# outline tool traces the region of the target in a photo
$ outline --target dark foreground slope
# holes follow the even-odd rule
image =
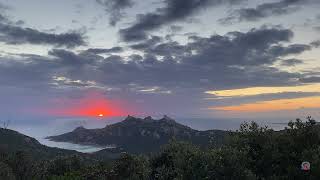
[[[80,127],[71,132],[57,136],[48,137],[49,140],[60,142],[70,142],[80,144],[105,145],[114,145],[130,153],[142,153],[159,151],[161,146],[168,143],[172,139],[190,142],[201,146],[211,144],[221,145],[228,133],[225,131],[218,130],[202,131],[198,131],[178,123],[172,119],[166,116],[159,120],[155,120],[150,117],[142,119],[129,116],[123,121],[115,124],[109,125],[101,129],[87,129]]]
[[[121,151],[117,148],[113,149],[107,149],[94,153],[87,154],[85,153],[81,153],[76,151],[50,147],[40,144],[37,140],[31,137],[22,134],[13,130],[0,128],[0,153],[5,154],[14,154],[18,152],[23,152],[29,155],[32,159],[37,160],[53,159],[59,157],[76,156],[80,156],[85,159],[91,160],[108,160],[118,158]]]
[[[0,128],[0,150],[3,152],[10,152],[14,153],[15,152],[22,151],[26,152],[31,155],[37,159],[46,159],[55,157],[60,156],[65,156],[73,154],[82,154],[75,151],[48,147],[39,143],[37,140],[31,137],[22,134],[13,130]]]

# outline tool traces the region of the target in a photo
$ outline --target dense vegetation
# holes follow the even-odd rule
[[[119,159],[112,161],[100,161],[88,162],[81,156],[76,156],[58,157],[54,159],[34,161],[32,157],[27,154],[20,151],[11,154],[7,152],[2,152],[0,158],[0,179],[93,179],[112,179],[147,180],[151,179],[160,180],[175,179],[179,180],[228,179],[257,179],[266,180],[295,179],[320,179],[320,128],[313,119],[309,117],[307,122],[303,122],[299,119],[288,124],[288,128],[281,131],[274,131],[265,127],[260,127],[255,123],[244,123],[237,132],[231,133],[226,143],[221,147],[212,146],[205,148],[183,142],[173,140],[167,145],[162,148],[160,152],[147,156],[122,153]],[[304,161],[308,161],[312,164],[310,172],[305,172],[301,170],[300,165]]]

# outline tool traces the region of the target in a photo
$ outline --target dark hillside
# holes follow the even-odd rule
[[[80,127],[71,132],[57,136],[48,137],[51,141],[66,142],[70,142],[80,144],[107,145],[115,145],[119,148],[121,148],[130,153],[142,153],[159,151],[161,146],[168,143],[170,139],[175,139],[181,141],[185,141],[200,145],[208,145],[211,141],[214,144],[221,145],[228,133],[225,131],[218,130],[202,131],[198,131],[178,123],[172,119],[166,116],[159,120],[155,120],[150,117],[143,118],[137,118],[129,116],[123,121],[115,124],[109,125],[101,129],[87,129]]]

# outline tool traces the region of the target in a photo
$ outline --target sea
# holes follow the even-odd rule
[[[64,149],[73,150],[80,152],[88,153],[92,153],[104,149],[109,148],[113,148],[113,146],[95,146],[83,145],[61,142],[55,142],[47,140],[46,137],[50,136],[59,135],[64,133],[69,132],[80,126],[82,126],[88,129],[101,128],[105,127],[107,125],[113,124],[121,121],[126,117],[118,117],[116,118],[39,118],[35,118],[31,119],[19,118],[14,120],[11,120],[8,128],[15,130],[21,133],[34,138],[38,140],[40,143],[50,147],[56,147]],[[193,118],[174,118],[177,122],[188,126],[194,129],[199,130],[208,130],[212,129],[232,131],[238,130],[242,122],[250,122],[250,119],[238,119],[234,118],[222,119],[191,117]],[[261,126],[267,126],[275,130],[279,130],[283,129],[287,126],[288,120],[284,119],[279,121],[280,120],[267,120],[261,119],[257,121]]]

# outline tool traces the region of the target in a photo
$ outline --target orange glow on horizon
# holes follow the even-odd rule
[[[314,97],[299,98],[291,99],[285,99],[266,101],[261,101],[253,103],[244,104],[233,106],[209,107],[211,108],[208,109],[213,110],[225,111],[242,112],[265,112],[274,111],[291,110],[295,110],[309,108],[309,109],[314,108],[320,108],[320,96],[316,96]]]
[[[274,87],[254,87],[238,89],[223,90],[213,91],[207,91],[204,93],[214,95],[220,97],[237,97],[252,96],[266,94],[288,93],[293,92],[305,92],[307,93],[320,92],[320,83],[314,83],[316,84],[311,84],[295,86]]]
[[[56,99],[52,102],[54,103],[53,107],[47,109],[45,112],[50,115],[56,116],[79,117],[108,117],[125,116],[129,114],[135,115],[137,113],[132,112],[125,104],[119,101],[111,100],[106,99],[102,94],[96,93],[90,93],[83,97],[76,99]]]

